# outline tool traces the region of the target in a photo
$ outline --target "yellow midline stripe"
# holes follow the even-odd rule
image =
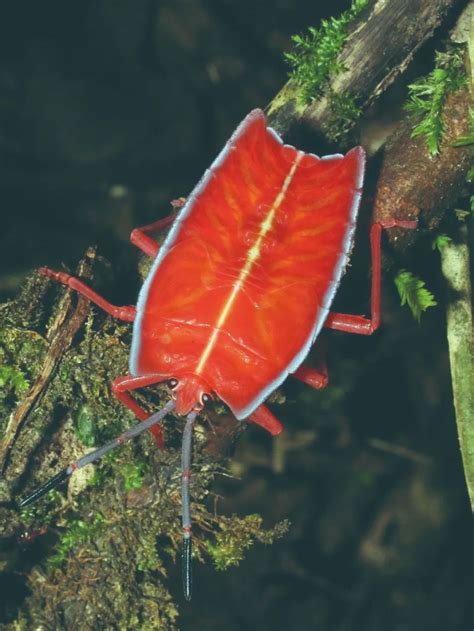
[[[249,250],[247,254],[246,260],[227,300],[220,314],[214,329],[204,350],[201,356],[196,369],[195,373],[200,375],[216,343],[218,335],[228,316],[238,294],[250,273],[255,262],[259,257],[261,253],[261,245],[267,233],[271,230],[275,216],[285,197],[288,188],[292,180],[297,167],[305,152],[298,152],[295,159],[271,208],[260,225],[260,230],[255,242]]]

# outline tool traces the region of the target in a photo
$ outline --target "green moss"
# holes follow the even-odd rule
[[[24,374],[18,369],[14,367],[6,365],[0,366],[0,389],[12,390],[17,397],[26,392],[29,386],[29,383]]]
[[[126,445],[106,456],[94,470],[92,483],[81,484],[77,474],[71,478],[67,494],[64,487],[49,494],[21,513],[22,522],[29,528],[48,527],[49,536],[44,538],[44,560],[33,567],[28,575],[29,593],[15,622],[47,619],[52,628],[62,628],[71,611],[70,602],[83,628],[176,629],[177,607],[166,586],[167,570],[179,560],[182,545],[180,475],[180,449],[157,450],[152,437],[147,434],[134,443]],[[28,417],[15,443],[8,471],[9,478],[24,474],[24,462],[29,464],[27,483],[20,490],[25,495],[84,452],[84,447],[101,444],[135,422],[133,414],[116,401],[111,392],[110,383],[119,374],[126,373],[131,327],[91,316],[73,345],[63,355],[37,407]],[[204,562],[208,538],[232,532],[232,553],[228,539],[220,553],[223,565],[229,566],[229,555],[236,561],[254,541],[269,543],[286,529],[286,525],[265,532],[259,516],[226,518],[207,508],[215,474],[227,470],[222,464],[201,451],[206,439],[202,432],[195,431],[193,476],[191,486],[195,559]],[[11,386],[3,411],[6,419],[27,381],[32,383],[42,365],[48,342],[36,332],[18,328],[14,325],[1,328],[0,347],[2,366],[12,368],[3,375],[6,384]],[[135,393],[142,406],[151,411],[163,405],[163,387]],[[166,430],[169,445],[180,435],[182,424],[170,415]]]
[[[267,544],[271,543],[276,539],[282,537],[288,530],[290,524],[286,521],[281,522],[273,528],[268,530],[262,529],[262,517],[256,513],[242,518],[234,516],[230,518],[220,517],[220,530],[217,534],[214,542],[206,541],[207,551],[218,570],[225,570],[232,566],[238,565],[245,555],[245,551],[251,547],[257,541]]]
[[[69,552],[81,545],[92,542],[98,534],[106,525],[104,517],[100,514],[96,514],[94,518],[88,522],[78,519],[69,521],[65,530],[61,535],[59,543],[57,544],[55,553],[49,557],[49,564],[56,567],[61,565],[65,560]]]
[[[412,137],[423,136],[430,156],[435,157],[439,152],[444,130],[442,114],[446,98],[452,92],[465,85],[467,80],[465,75],[464,60],[464,46],[460,47],[451,47],[446,53],[436,52],[435,67],[432,72],[408,86],[409,92],[409,99],[405,106],[406,110],[410,112],[417,121],[413,126]]]
[[[82,405],[74,419],[75,434],[84,445],[88,447],[92,447],[96,445],[97,430],[96,421],[88,405]]]
[[[123,480],[125,491],[129,491],[142,488],[144,476],[148,468],[146,461],[142,459],[137,459],[133,462],[128,462],[121,466],[120,470]]]
[[[291,68],[290,78],[299,86],[298,100],[306,104],[311,102],[323,93],[330,79],[344,70],[344,66],[338,60],[338,56],[344,45],[347,35],[346,30],[349,23],[364,10],[368,4],[368,0],[353,0],[351,8],[341,14],[338,18],[334,17],[322,21],[319,28],[309,27],[307,35],[295,35],[291,37],[295,47],[294,53],[285,53],[285,58]]]

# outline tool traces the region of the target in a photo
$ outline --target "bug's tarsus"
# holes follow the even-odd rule
[[[193,426],[197,415],[197,411],[192,411],[187,416],[182,441],[182,456],[181,460],[182,470],[182,482],[181,486],[182,506],[183,546],[182,554],[183,566],[183,589],[186,600],[191,600],[192,575],[192,541],[191,526],[190,505],[189,486],[191,471],[192,438]]]
[[[174,401],[169,401],[161,410],[152,415],[147,419],[138,423],[114,439],[102,446],[79,459],[57,474],[28,496],[19,502],[19,508],[23,508],[32,503],[44,495],[49,491],[56,488],[76,470],[98,460],[111,450],[129,440],[133,439],[148,429],[161,422],[166,415],[173,410],[175,406]]]

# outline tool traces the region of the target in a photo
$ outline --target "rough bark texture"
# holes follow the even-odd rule
[[[447,209],[451,208],[462,194],[467,192],[466,175],[472,163],[472,149],[468,147],[452,147],[453,142],[469,132],[469,117],[470,95],[467,88],[448,96],[444,109],[443,120],[445,132],[443,138],[443,143],[439,155],[434,158],[430,156],[423,136],[412,138],[414,119],[407,115],[385,145],[376,187],[373,214],[375,220],[387,220],[395,217],[404,220],[418,220],[422,235],[424,229],[434,230],[442,219]],[[394,229],[390,234],[390,239],[398,250],[402,250],[416,239],[416,235]]]
[[[442,250],[442,270],[447,286],[448,293],[447,316],[447,334],[449,349],[454,402],[460,447],[462,455],[467,486],[473,512],[474,512],[474,359],[473,298],[470,274],[472,268],[471,253],[473,249],[473,234],[469,235],[468,225],[463,225],[455,240],[447,244]]]
[[[441,23],[450,9],[464,3],[457,0],[374,0],[354,24],[350,31],[345,46],[338,58],[345,70],[329,80],[322,97],[307,105],[301,104],[298,97],[300,88],[291,80],[287,83],[269,105],[268,112],[271,123],[280,133],[286,133],[297,123],[302,123],[313,132],[320,132],[324,137],[324,126],[331,117],[331,104],[330,91],[339,94],[348,92],[357,97],[357,101],[364,109],[384,92],[387,88],[407,67],[417,50],[432,36],[434,31]]]

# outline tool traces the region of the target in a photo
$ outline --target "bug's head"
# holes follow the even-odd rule
[[[200,411],[209,397],[210,388],[207,385],[201,378],[194,374],[186,374],[177,379],[173,380],[173,398],[175,401],[175,409],[178,414],[182,415],[186,415],[193,410]]]

